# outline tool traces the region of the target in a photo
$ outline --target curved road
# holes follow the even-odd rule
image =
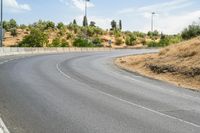
[[[19,56],[13,57],[11,56],[4,59],[0,59],[0,112],[1,116],[11,133],[200,133],[200,93],[176,87],[172,85],[162,82],[146,78],[139,75],[133,74],[120,69],[115,66],[112,61],[114,57],[131,54],[139,54],[153,52],[155,50],[126,50],[122,51],[107,52],[91,53],[72,53],[48,55],[32,56],[23,58]]]

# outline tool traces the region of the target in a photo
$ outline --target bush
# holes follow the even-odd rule
[[[123,44],[123,40],[120,38],[116,38],[116,42],[115,43],[116,45],[120,45]]]
[[[151,41],[147,43],[148,47],[159,47],[159,43],[154,41]]]
[[[76,38],[73,43],[73,46],[78,47],[94,47],[95,45],[87,39],[80,38]]]
[[[47,47],[68,47],[69,45],[69,43],[64,39],[61,40],[61,39],[57,37],[58,38],[53,39],[52,43],[47,45]]]
[[[148,47],[164,47],[169,45],[178,43],[182,41],[182,39],[180,35],[162,35],[162,36],[159,42],[153,41],[147,43]]]
[[[17,29],[16,28],[12,28],[10,31],[12,36],[14,37],[17,36]]]
[[[189,25],[191,26],[187,26],[189,27],[185,29],[184,30],[181,35],[183,39],[190,39],[194,37],[196,37],[200,35],[200,26],[198,25]]]
[[[19,47],[42,47],[47,44],[48,44],[48,36],[42,32],[38,29],[32,29],[29,35],[25,36],[21,42],[19,43]]]
[[[63,39],[61,41],[61,45],[59,46],[64,47],[68,47],[69,46],[69,42],[67,40]]]
[[[136,36],[134,34],[130,33],[129,36],[128,34],[125,41],[126,45],[131,46],[135,45],[136,43]]]
[[[50,47],[60,47],[61,43],[60,38],[55,38],[54,40],[53,38],[52,45],[51,43]]]
[[[102,43],[102,40],[100,38],[96,37],[97,38],[93,38],[92,42],[94,45],[98,47],[102,47],[104,45],[100,44]]]
[[[59,29],[63,29],[65,27],[63,23],[61,21],[59,24],[58,22],[57,28]]]

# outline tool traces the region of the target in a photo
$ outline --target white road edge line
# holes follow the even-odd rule
[[[59,73],[60,73],[65,77],[69,79],[71,79],[71,77],[66,74],[60,69],[59,64],[57,64],[56,67]]]
[[[0,133],[10,133],[8,129],[5,125],[2,119],[0,117]]]
[[[155,114],[157,114],[161,116],[162,116],[175,120],[191,125],[195,127],[200,128],[200,125],[198,125],[194,123],[181,119],[176,117],[165,114],[155,110],[151,109],[135,103],[128,101],[112,95],[99,90],[95,90],[98,92],[102,94],[113,98],[117,100],[121,101],[130,105],[135,106],[142,109],[149,111]],[[57,66],[57,70],[65,77],[70,78],[72,78],[66,74],[59,68],[59,64],[55,65]]]

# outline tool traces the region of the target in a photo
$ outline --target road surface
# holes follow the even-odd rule
[[[200,133],[200,93],[177,87],[166,83],[143,77],[139,75],[127,72],[116,67],[113,63],[113,58],[124,55],[133,54],[139,54],[153,52],[155,50],[126,50],[122,51],[105,52],[93,53],[73,53],[46,55],[31,56],[23,58],[20,56],[0,58],[0,116],[11,133]]]

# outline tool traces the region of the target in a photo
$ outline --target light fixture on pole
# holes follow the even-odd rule
[[[151,19],[151,30],[153,33],[154,29],[154,15],[157,13],[153,12],[150,14],[152,14]]]

